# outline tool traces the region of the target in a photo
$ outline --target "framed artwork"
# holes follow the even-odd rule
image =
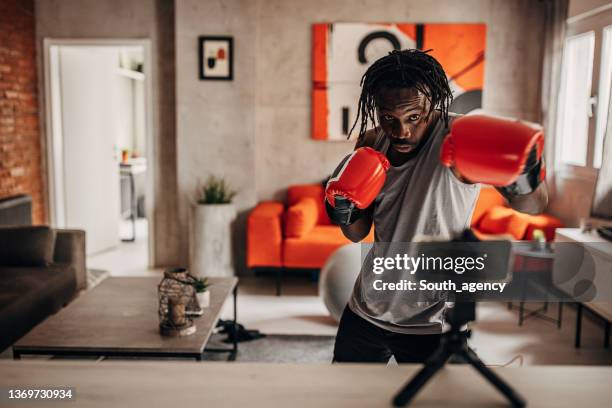
[[[199,48],[199,76],[200,80],[233,80],[233,38],[228,36],[200,36],[198,40]]]
[[[365,23],[322,23],[312,25],[312,96],[311,137],[318,140],[341,141],[346,140],[356,116],[357,105],[361,89],[359,84],[362,76],[372,62],[394,50],[413,48],[431,50],[430,54],[440,62],[447,74],[454,97],[454,101],[450,107],[450,112],[465,113],[481,107],[483,90],[486,37],[486,24],[463,24]]]

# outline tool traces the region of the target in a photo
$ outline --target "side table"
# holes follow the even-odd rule
[[[554,258],[554,248],[548,243],[541,248],[534,247],[534,242],[529,241],[527,242],[513,242],[512,250],[515,256],[514,274],[538,274],[551,283],[552,266]],[[534,310],[526,309],[524,298],[519,302],[519,326],[521,326],[526,319],[530,317],[537,317],[543,320],[556,323],[557,327],[561,329],[563,304],[558,301],[558,310],[557,319],[554,319],[544,314],[548,309],[548,300],[546,299],[541,307]],[[508,302],[508,309],[512,310],[512,302]],[[534,260],[537,261],[538,267],[532,267]],[[529,284],[530,279],[524,279],[525,285]],[[547,296],[548,291],[544,288]],[[544,267],[540,267],[543,263]]]

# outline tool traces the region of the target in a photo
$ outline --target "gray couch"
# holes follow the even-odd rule
[[[0,227],[0,350],[4,350],[36,325],[71,301],[80,290],[86,288],[85,243],[85,232],[78,230],[57,230],[42,226],[28,226],[26,227]]]

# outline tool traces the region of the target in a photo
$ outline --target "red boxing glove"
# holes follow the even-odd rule
[[[441,161],[443,165],[455,168],[459,174],[471,182],[488,184],[498,187],[503,187],[504,192],[510,195],[528,194],[537,188],[546,175],[542,161],[542,156],[544,145],[544,136],[542,131],[531,127],[517,120],[512,120],[490,117],[482,115],[460,117],[454,121],[449,134],[444,141],[441,150]]]
[[[367,208],[374,200],[384,185],[386,178],[386,172],[390,165],[386,157],[381,153],[369,147],[364,147],[356,150],[345,158],[334,172],[328,181],[325,191],[327,212],[331,219],[338,224],[349,225],[360,216],[360,210]]]

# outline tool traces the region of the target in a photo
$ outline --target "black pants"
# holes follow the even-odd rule
[[[386,363],[393,354],[398,363],[423,363],[439,346],[441,334],[414,335],[410,334],[402,334],[388,331],[376,326],[357,315],[347,306],[344,311],[340,321],[334,349],[334,362],[359,362]]]

